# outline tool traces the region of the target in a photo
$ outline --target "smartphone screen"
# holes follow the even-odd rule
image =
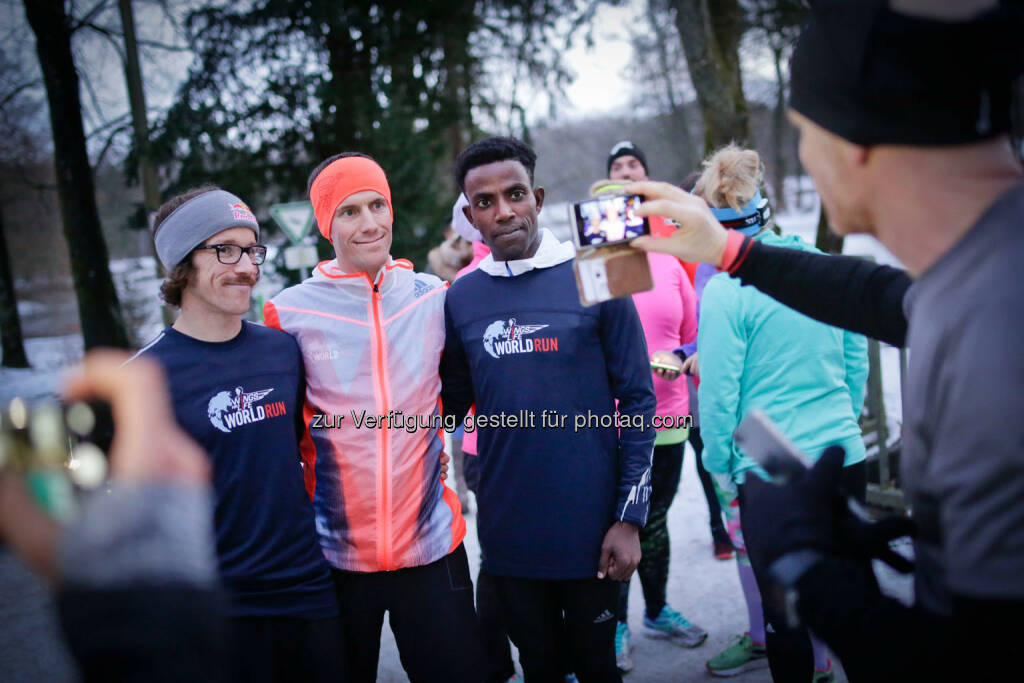
[[[624,243],[642,235],[650,234],[649,222],[646,217],[640,217],[635,214],[635,209],[641,205],[643,197],[639,195],[611,195],[588,200],[571,205],[572,220],[575,226],[574,237],[578,247],[599,246]]]

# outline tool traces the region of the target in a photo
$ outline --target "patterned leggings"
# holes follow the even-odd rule
[[[647,614],[652,618],[656,618],[666,603],[666,590],[669,568],[670,550],[669,531],[667,527],[667,513],[675,497],[681,477],[684,443],[654,446],[651,477],[652,489],[647,525],[640,530],[639,536],[642,554],[642,558],[637,570],[642,586]],[[627,619],[629,582],[621,585],[619,600],[618,619],[624,623]]]

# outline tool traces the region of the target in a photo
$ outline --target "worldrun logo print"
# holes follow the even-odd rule
[[[537,337],[533,338],[525,337],[545,328],[550,325],[519,325],[514,317],[506,321],[501,320],[491,323],[485,330],[483,337],[483,345],[488,354],[495,358],[511,354],[558,351],[558,337]]]
[[[255,405],[275,389],[271,388],[250,392],[245,392],[242,387],[236,387],[233,392],[222,391],[214,395],[208,403],[207,413],[212,425],[219,430],[225,433],[230,433],[233,429],[242,425],[249,424],[286,414],[287,410],[284,401],[280,401],[263,405]]]

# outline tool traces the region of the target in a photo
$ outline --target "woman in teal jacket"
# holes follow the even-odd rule
[[[814,460],[830,445],[837,444],[845,448],[847,490],[862,498],[866,482],[865,451],[857,419],[863,406],[868,368],[865,337],[814,321],[722,273],[711,278],[703,291],[698,339],[700,373],[699,404],[704,443],[703,464],[715,476],[737,546],[741,579],[751,621],[751,631],[707,663],[709,672],[727,676],[763,664],[764,644],[775,681],[832,681],[831,667],[820,642],[811,643],[805,630],[790,629],[771,604],[764,605],[763,619],[770,624],[766,641],[759,590],[767,570],[758,561],[756,538],[741,537],[739,519],[743,504],[743,484],[749,470],[763,471],[734,444],[732,433],[752,409],[761,408],[791,441]],[[722,224],[745,232],[767,244],[809,251],[817,251],[797,236],[780,237],[770,230],[769,211],[757,188],[761,183],[761,163],[756,151],[729,146],[713,154],[693,192],[706,200]]]

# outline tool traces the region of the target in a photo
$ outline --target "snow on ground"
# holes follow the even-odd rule
[[[29,399],[38,399],[57,394],[61,375],[71,367],[82,354],[82,341],[79,334],[61,336],[29,338],[25,340],[26,353],[32,367],[25,369],[0,368],[0,406],[5,406],[13,398],[17,396]]]

